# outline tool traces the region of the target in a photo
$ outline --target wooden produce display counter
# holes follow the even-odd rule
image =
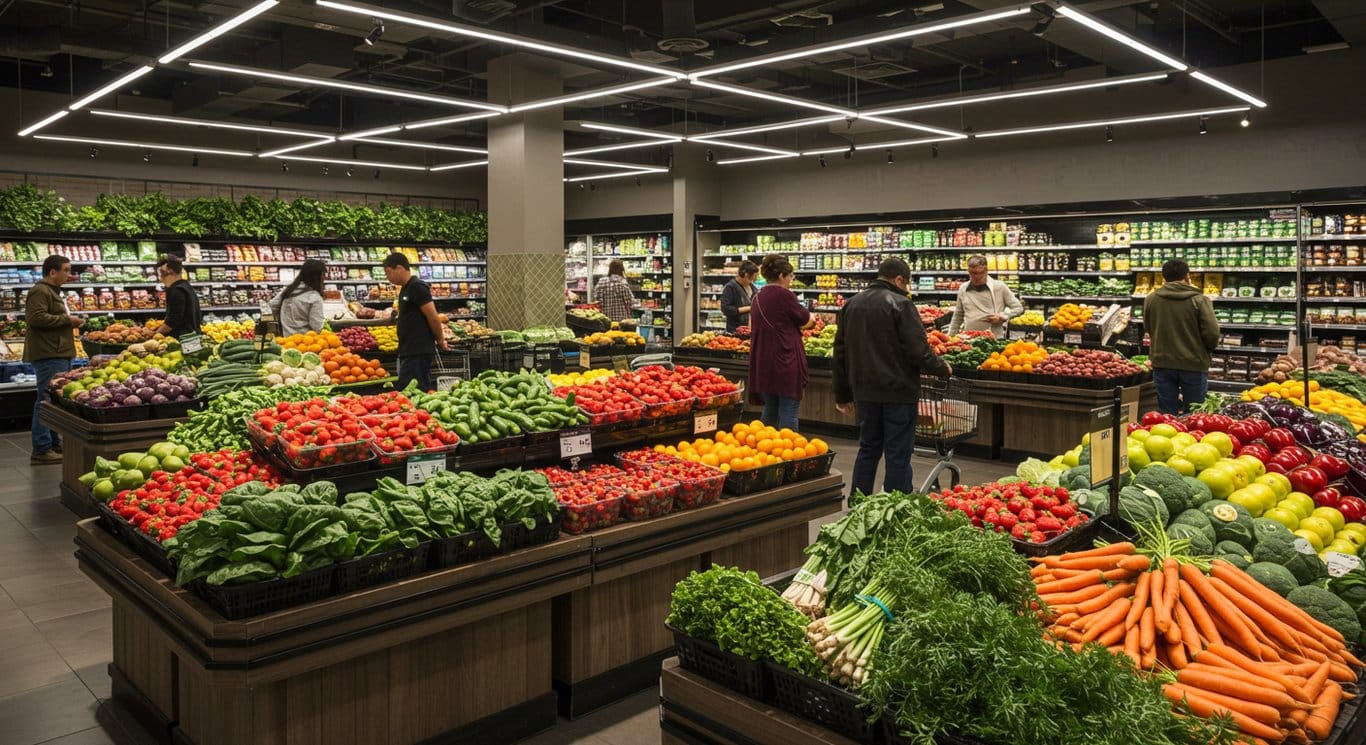
[[[159,741],[185,745],[322,745],[338,742],[396,745],[431,741],[509,743],[554,725],[558,690],[561,709],[578,714],[654,684],[673,642],[663,625],[674,584],[692,570],[719,563],[776,571],[799,564],[808,538],[808,521],[838,512],[843,490],[841,475],[834,474],[641,522],[629,523],[402,580],[260,616],[230,622],[133,553],[93,519],[78,523],[76,539],[79,567],[113,598],[113,695],[117,704],[130,710]]]
[[[804,549],[810,540],[808,522],[839,512],[844,493],[843,476],[834,470],[829,475],[638,523],[625,523],[593,533],[594,558],[591,584],[554,600],[554,679],[561,696],[561,714],[577,717],[651,684],[658,678],[659,662],[672,654],[673,638],[663,625],[675,585],[693,570],[703,570],[714,564],[747,567],[767,576],[802,564]]]
[[[86,495],[88,489],[80,483],[79,477],[94,468],[96,456],[113,457],[128,451],[143,451],[163,439],[174,425],[186,419],[182,417],[102,424],[91,422],[48,401],[43,401],[40,407],[40,420],[61,437],[63,451],[61,497],[63,504],[80,516],[92,515]]]

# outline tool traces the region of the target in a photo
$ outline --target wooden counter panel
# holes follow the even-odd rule
[[[703,569],[713,565],[717,565],[755,571],[762,577],[767,577],[799,567],[805,561],[804,550],[810,541],[810,529],[808,524],[801,524],[748,540],[719,548],[703,555]]]
[[[176,716],[176,694],[175,689],[178,661],[169,638],[156,626],[146,623],[138,608],[118,595],[114,595],[112,605],[112,658],[122,672],[164,719],[172,722]]]
[[[144,451],[157,442],[164,440],[171,427],[186,418],[173,418],[109,424],[97,424],[83,419],[72,412],[58,407],[49,401],[43,401],[40,407],[40,420],[61,435],[63,450],[62,477],[63,484],[83,495],[87,491],[79,482],[80,475],[93,469],[96,456],[112,457],[127,451]]]

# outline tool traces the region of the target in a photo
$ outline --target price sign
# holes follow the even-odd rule
[[[1090,469],[1090,479],[1093,487],[1108,481],[1118,473],[1128,469],[1128,454],[1126,445],[1121,441],[1118,456],[1118,463],[1115,462],[1113,425],[1114,409],[1108,405],[1092,409],[1089,445],[1091,454]],[[1122,431],[1127,419],[1127,412],[1121,408],[1121,418],[1120,427]]]
[[[1082,340],[1082,335],[1079,333],[1066,333],[1064,336],[1064,344],[1081,344]]]
[[[614,369],[618,371],[628,371],[630,367],[628,356],[623,355],[617,355],[612,357],[612,364]]]
[[[591,368],[591,356],[587,347],[582,347],[580,353],[579,366],[586,370]]]
[[[531,352],[527,352],[523,354],[522,361],[522,368],[529,370],[535,370],[535,355]]]
[[[1325,552],[1325,559],[1327,566],[1327,572],[1330,577],[1342,577],[1362,565],[1362,561],[1359,557],[1335,551]]]
[[[411,455],[406,462],[406,484],[411,485],[418,485],[422,484],[437,473],[445,470],[446,459],[444,454]]]
[[[716,411],[710,411],[706,412],[699,412],[694,416],[693,434],[700,434],[713,432],[717,430],[718,422],[718,416]]]
[[[203,350],[202,335],[195,333],[190,333],[179,337],[181,348],[182,355],[193,355]]]
[[[586,427],[580,427],[563,431],[560,436],[560,459],[567,459],[589,455],[593,452],[591,430]]]

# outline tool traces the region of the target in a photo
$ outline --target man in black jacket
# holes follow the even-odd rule
[[[952,372],[950,366],[936,355],[930,347],[917,308],[907,294],[911,275],[907,262],[897,258],[888,258],[879,265],[879,276],[867,288],[849,300],[839,312],[833,351],[833,375],[836,406],[842,413],[851,414],[857,406],[860,445],[851,477],[851,492],[872,493],[879,460],[885,455],[884,490],[913,491],[911,464],[918,410],[919,378],[923,372],[948,379]]]
[[[724,286],[721,299],[721,309],[726,321],[726,332],[735,332],[740,326],[749,325],[749,315],[756,290],[754,284],[759,268],[753,261],[745,260],[740,264],[735,277]]]

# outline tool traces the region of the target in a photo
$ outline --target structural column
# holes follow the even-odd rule
[[[705,161],[706,147],[693,143],[680,143],[674,146],[673,191],[673,236],[674,272],[673,333],[675,342],[697,330],[697,287],[692,283],[700,281],[701,254],[719,249],[720,236],[714,233],[698,236],[694,230],[698,216],[721,216],[721,199],[720,180],[716,165]]]
[[[557,105],[491,119],[488,128],[489,279],[488,320],[492,328],[519,329],[532,325],[564,325],[564,228],[562,108]],[[561,95],[564,88],[550,61],[517,53],[489,61],[490,102],[511,106]]]

